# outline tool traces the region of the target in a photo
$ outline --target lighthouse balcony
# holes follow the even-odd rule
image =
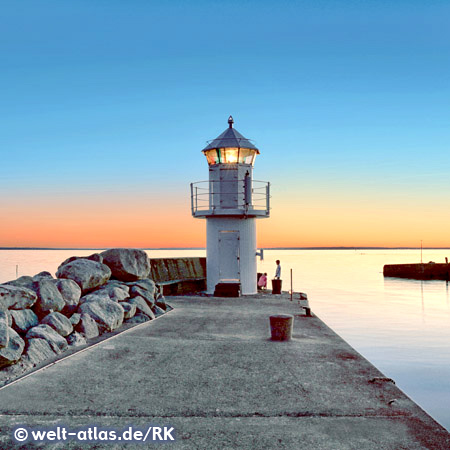
[[[214,216],[229,216],[260,217],[262,218],[270,216],[270,183],[262,181],[243,179],[239,180],[202,181],[191,184],[191,210],[194,217],[202,218]]]

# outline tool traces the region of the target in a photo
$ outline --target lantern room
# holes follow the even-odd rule
[[[236,130],[233,127],[234,120],[231,115],[228,120],[229,128],[219,136],[211,142],[202,150],[207,159],[209,166],[220,164],[244,164],[253,166],[256,155],[259,154],[259,150],[247,139]]]

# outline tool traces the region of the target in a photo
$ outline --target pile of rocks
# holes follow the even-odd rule
[[[141,250],[116,248],[86,257],[72,257],[66,260],[59,266],[55,279],[49,272],[42,272],[34,276],[23,276],[15,280],[0,285],[0,368],[13,364],[19,361],[26,367],[31,367],[59,354],[71,347],[83,345],[100,334],[113,331],[124,323],[139,323],[148,321],[172,309],[165,301],[152,280],[148,278],[150,271],[150,264],[147,254]]]

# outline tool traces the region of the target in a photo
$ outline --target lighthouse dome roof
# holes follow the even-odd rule
[[[233,127],[234,120],[231,116],[228,121],[230,127],[216,138],[208,143],[208,144],[202,151],[204,152],[208,150],[220,148],[244,148],[256,150],[259,155],[259,151],[255,145],[251,143],[249,139],[246,138]]]

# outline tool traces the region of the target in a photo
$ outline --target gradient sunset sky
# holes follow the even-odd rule
[[[411,246],[450,247],[450,1],[252,1],[150,1],[126,0],[2,1],[2,25],[0,29],[0,156],[0,247],[203,247],[206,243],[205,221],[191,218],[189,182],[206,180],[209,172],[201,148],[227,128],[228,115],[233,114],[236,129],[256,143],[261,152],[255,162],[254,179],[272,182],[272,218],[257,221],[259,247],[288,246]]]

